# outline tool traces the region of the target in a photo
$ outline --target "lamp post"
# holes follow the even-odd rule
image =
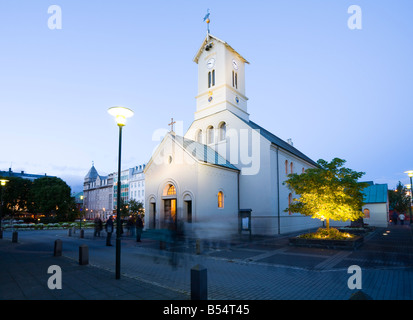
[[[413,185],[412,181],[413,175],[413,170],[410,170],[403,173],[407,173],[410,179],[410,184],[411,188],[410,190],[412,191],[411,195],[413,196],[413,191],[412,189]],[[412,220],[412,196],[411,197],[411,203],[410,201],[409,212],[410,224],[412,224],[413,223]]]
[[[1,179],[0,180],[1,189],[0,204],[0,232],[2,237],[2,217],[3,211],[2,213],[3,207],[3,188],[9,180]]]
[[[119,128],[119,146],[118,151],[119,149],[118,160],[118,175],[117,198],[117,222],[116,245],[116,279],[120,279],[120,263],[121,235],[121,226],[120,203],[120,192],[121,186],[120,182],[121,174],[121,156],[122,134],[122,129],[126,124],[126,118],[133,117],[133,111],[127,108],[121,107],[116,106],[108,109],[109,114],[115,117],[116,122]]]

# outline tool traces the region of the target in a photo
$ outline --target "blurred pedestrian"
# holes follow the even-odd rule
[[[399,213],[399,218],[401,225],[404,225],[405,216],[402,212],[400,215]]]
[[[106,222],[105,227],[106,233],[107,231],[106,246],[112,246],[111,241],[112,234],[114,230],[113,220],[113,216],[111,215]]]
[[[135,241],[140,242],[141,242],[141,238],[143,227],[143,222],[141,216],[138,214],[137,216],[135,225],[136,225],[137,240]]]
[[[398,216],[396,211],[393,211],[392,218],[393,224],[396,225],[397,225]]]
[[[103,224],[101,218],[100,220],[99,214],[94,220],[94,237],[100,237],[100,233],[103,228]]]

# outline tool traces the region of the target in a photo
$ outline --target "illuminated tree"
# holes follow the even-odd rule
[[[330,163],[321,159],[317,161],[319,167],[307,169],[303,174],[290,174],[284,183],[299,197],[295,197],[285,212],[299,213],[326,221],[326,226],[329,230],[329,220],[344,221],[350,220],[354,221],[364,216],[361,210],[363,203],[363,195],[362,190],[368,185],[365,183],[359,183],[358,180],[365,172],[357,172],[347,168],[343,167],[346,161],[335,157]]]

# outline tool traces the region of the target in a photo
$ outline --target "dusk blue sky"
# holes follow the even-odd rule
[[[387,184],[393,189],[398,182],[409,183],[405,170],[413,170],[413,89],[413,1],[313,0],[255,1],[175,0],[152,1],[2,0],[0,6],[0,169],[54,175],[62,178],[76,191],[82,190],[83,179],[94,162],[99,174],[117,171],[118,130],[113,119],[107,112],[108,107],[119,105],[133,109],[135,113],[124,129],[122,153],[122,169],[146,163],[159,141],[153,141],[153,133],[160,129],[167,129],[171,118],[182,123],[184,133],[193,121],[197,91],[197,66],[192,60],[206,35],[206,25],[203,18],[209,7],[211,14],[211,34],[227,42],[251,63],[246,70],[246,89],[250,119],[284,140],[291,138],[295,147],[314,160],[338,157],[347,160],[346,167],[366,173],[362,179]],[[48,29],[48,7],[56,4],[62,8],[62,30]],[[352,16],[347,12],[350,5],[358,5],[362,11],[362,30],[350,30],[346,21]]]

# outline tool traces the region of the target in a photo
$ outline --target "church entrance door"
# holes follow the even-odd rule
[[[176,208],[176,199],[164,199],[164,223],[165,227],[172,230],[176,230],[177,223]]]

